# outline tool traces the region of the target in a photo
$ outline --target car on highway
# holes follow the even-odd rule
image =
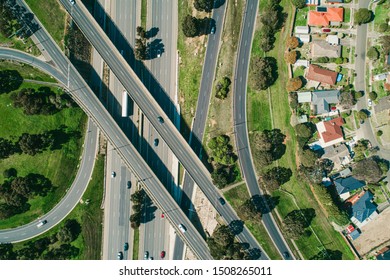
[[[116,173],[117,172],[113,171],[111,173],[111,178],[112,178],[116,177]]]
[[[184,225],[182,224],[180,224],[178,225],[179,229],[183,232],[181,233],[185,233],[186,231],[186,229]]]
[[[74,5],[75,4],[75,0],[69,0],[70,4]]]
[[[117,258],[117,259],[122,260],[123,258],[123,254],[121,250],[119,253],[118,251]]]
[[[371,107],[372,107],[372,100],[370,99],[368,99],[368,106]]]
[[[165,257],[165,251],[161,251],[160,256],[162,259]]]
[[[158,120],[160,123],[164,123],[164,119],[160,116],[159,115]]]
[[[226,201],[225,203],[225,200],[221,197],[218,199],[221,205],[225,205]]]
[[[149,252],[147,251],[145,251],[144,256],[144,260],[147,260],[149,257]]]
[[[47,223],[47,220],[40,220],[38,224],[37,225],[38,229],[39,228],[43,226]]]
[[[327,33],[331,32],[331,29],[328,28],[324,28],[323,27],[322,32]]]
[[[155,139],[154,140],[154,146],[157,147],[159,143],[159,139],[157,138]]]
[[[290,256],[290,255],[286,250],[283,254],[284,259],[285,258],[289,258]]]
[[[153,257],[149,257],[148,260],[153,260],[154,258]]]
[[[213,34],[215,34],[215,31],[216,29],[214,25],[211,29],[210,33]]]
[[[157,50],[157,56],[158,58],[161,57],[161,50],[159,50],[161,49]]]
[[[127,189],[130,189],[131,187],[131,181],[128,181],[127,184]]]
[[[128,242],[125,242],[124,245],[124,251],[127,251],[129,247],[129,246]]]

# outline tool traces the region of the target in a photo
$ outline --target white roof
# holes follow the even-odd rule
[[[311,102],[312,96],[310,91],[306,91],[308,92],[299,92],[297,93],[298,97],[298,103],[300,103]]]
[[[339,43],[339,39],[337,35],[329,35],[326,37],[326,41],[330,44],[334,45],[338,45]]]
[[[296,66],[300,66],[309,67],[309,63],[310,64],[308,60],[300,59],[299,59],[293,64]]]
[[[302,42],[305,43],[309,43],[311,39],[311,38],[310,34],[297,34],[297,38]]]
[[[380,73],[382,74],[378,74],[373,77],[374,80],[376,81],[385,80],[387,77],[387,73]]]
[[[309,30],[309,26],[296,26],[295,29],[295,33],[305,34],[309,34],[310,28]]]

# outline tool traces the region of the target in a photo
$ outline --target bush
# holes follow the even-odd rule
[[[374,47],[373,46],[371,47],[370,48],[367,53],[367,57],[372,60],[376,60],[378,59],[380,55],[378,50]]]
[[[291,36],[293,37],[289,37],[286,42],[286,46],[291,49],[294,49],[298,47],[299,45],[299,41],[297,37]]]
[[[292,91],[296,91],[302,87],[303,85],[302,79],[300,77],[296,77],[294,78],[290,78],[288,82],[286,87],[287,91],[292,92]]]
[[[369,94],[369,98],[372,100],[376,100],[377,98],[377,93],[375,91],[371,91]]]
[[[304,8],[306,5],[306,0],[291,0],[292,4],[297,8]]]
[[[286,63],[290,64],[294,64],[297,60],[297,51],[292,51],[285,53],[285,56],[284,56]]]
[[[366,23],[370,22],[372,20],[373,16],[373,15],[372,11],[367,9],[368,8],[360,8],[359,10],[355,12],[354,17],[355,23],[360,25]]]
[[[343,58],[339,57],[335,59],[335,63],[338,64],[342,64],[343,62]]]
[[[388,29],[388,23],[381,23],[378,28],[378,31],[382,33],[385,33]]]
[[[383,135],[383,131],[382,130],[378,130],[376,134],[378,137],[382,136]]]
[[[327,57],[320,57],[315,60],[319,63],[328,63],[329,62],[329,58]]]

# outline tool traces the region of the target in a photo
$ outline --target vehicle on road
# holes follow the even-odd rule
[[[327,33],[331,32],[331,29],[328,28],[324,28],[323,27],[322,32]]]
[[[116,176],[116,172],[114,171],[113,170],[111,174],[111,178],[117,177]]]
[[[147,251],[145,251],[144,256],[144,260],[147,260],[149,256],[149,252]]]
[[[165,216],[163,212],[161,215],[161,218],[164,218]]]
[[[182,224],[180,224],[178,225],[179,229],[183,232],[181,233],[185,233],[186,231],[186,229],[184,225]]]
[[[161,57],[161,50],[157,50],[157,56],[158,58]]]
[[[284,258],[289,258],[290,256],[290,255],[287,251],[283,253]]]
[[[213,34],[215,34],[215,31],[216,29],[214,25],[211,29],[210,33]]]
[[[160,116],[159,115],[158,119],[160,123],[164,123],[164,119]]]
[[[121,250],[119,253],[118,251],[117,258],[120,260],[124,259],[123,258],[123,254]]]
[[[371,107],[372,107],[372,100],[370,99],[368,99],[368,106]]]
[[[70,4],[74,5],[75,4],[75,0],[69,0]]]
[[[131,187],[131,181],[128,181],[127,184],[127,189],[130,189]]]
[[[155,139],[154,140],[154,146],[157,147],[159,143],[159,139],[157,138]]]
[[[121,102],[122,109],[121,116],[123,117],[127,117],[128,115],[128,94],[126,90],[123,90],[122,95],[122,104]]]
[[[39,223],[37,225],[38,229],[39,228],[43,226],[47,223],[47,220],[43,220],[39,221]]]
[[[153,257],[149,257],[148,260],[153,260],[154,258]]]
[[[225,205],[226,201],[225,203],[225,200],[221,197],[218,199],[221,205]]]
[[[124,245],[124,251],[127,251],[129,247],[129,246],[128,242],[125,242]]]
[[[161,251],[160,256],[162,259],[165,257],[165,251]]]

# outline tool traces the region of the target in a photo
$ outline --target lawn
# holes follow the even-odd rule
[[[307,24],[308,10],[309,12],[310,7],[308,6],[304,7],[306,8],[299,9],[296,15],[295,25],[293,26],[306,26]]]
[[[5,47],[10,47],[30,54],[35,56],[39,56],[41,54],[39,50],[35,45],[31,39],[29,37],[27,40],[23,41],[20,39],[16,37],[8,38],[4,37],[0,32],[0,43]]]
[[[133,255],[133,260],[138,260],[139,250],[139,228],[135,228],[137,229],[134,229],[134,233],[133,248],[133,252],[132,257]]]
[[[258,131],[262,131],[265,129],[272,129],[271,118],[270,114],[268,94],[267,91],[258,91],[252,90],[249,86],[247,90],[248,105],[247,103],[248,109],[248,132]]]
[[[385,23],[386,21],[386,19],[390,18],[390,4],[388,1],[384,3],[376,6],[375,13],[374,22],[375,30],[378,31],[378,28],[381,23]],[[387,33],[390,31],[390,29],[389,27]]]
[[[64,49],[63,40],[64,36],[65,24],[66,13],[60,4],[57,0],[50,0],[42,1],[30,0],[26,0],[26,2],[30,8],[46,29],[53,38],[54,40],[62,50]]]
[[[21,76],[25,79],[35,80],[38,81],[53,82],[57,82],[54,78],[49,75],[44,73],[33,67],[29,65],[15,62],[5,61],[1,61],[0,67],[0,71],[7,70],[14,70],[18,71]]]
[[[195,112],[201,79],[202,69],[205,51],[205,45],[207,42],[207,37],[203,36],[192,38],[185,37],[182,31],[181,23],[187,14],[193,14],[192,12],[194,8],[191,1],[178,1],[178,21],[179,23],[178,38],[179,66],[178,72],[179,78],[179,86],[178,84],[182,120],[181,121],[181,134],[188,140],[191,125]],[[197,12],[195,16],[203,18],[209,14]]]
[[[345,23],[349,23],[350,21],[351,16],[351,12],[350,8],[344,8],[344,21]]]
[[[270,259],[275,260],[280,260],[281,258],[277,250],[269,236],[263,224],[259,221],[245,221],[246,225],[251,232],[270,258]],[[224,193],[225,198],[229,203],[235,210],[237,212],[238,208],[245,200],[249,199],[249,194],[245,183],[244,183]]]
[[[286,136],[286,151],[283,157],[275,163],[279,166],[290,168],[293,174],[289,182],[283,185],[282,189],[289,192],[280,191],[273,194],[275,196],[279,196],[279,202],[277,206],[278,213],[283,217],[292,210],[299,208],[314,208],[316,215],[311,224],[313,232],[310,237],[304,236],[299,239],[296,243],[304,258],[309,259],[319,252],[325,245],[328,250],[340,250],[344,259],[354,259],[353,255],[341,235],[334,231],[327,218],[314,198],[311,190],[308,185],[298,178],[296,156],[296,148],[297,146],[295,132],[290,123],[291,112],[289,106],[285,85],[288,78],[287,68],[283,59],[279,59],[281,53],[284,53],[285,48],[284,43],[290,30],[292,6],[288,0],[282,0],[281,5],[289,15],[283,32],[276,34],[275,48],[266,55],[278,58],[278,69],[279,75],[278,79],[274,85],[270,87],[270,93],[272,113],[274,124],[274,128],[279,128]],[[262,126],[263,118],[257,120]]]
[[[141,26],[146,30],[147,13],[147,0],[141,0]]]
[[[50,179],[55,188],[54,192],[49,192],[47,196],[43,197],[36,196],[28,201],[31,206],[29,211],[14,216],[1,222],[0,228],[17,227],[33,220],[52,209],[60,200],[73,181],[76,173],[82,146],[86,116],[80,108],[66,108],[53,115],[47,116],[40,115],[26,116],[21,109],[15,109],[11,104],[10,94],[2,94],[0,97],[0,111],[3,117],[0,120],[0,137],[16,140],[21,134],[27,132],[33,134],[40,133],[47,130],[57,129],[61,126],[65,126],[68,131],[72,131],[82,136],[77,139],[73,139],[63,145],[60,150],[46,151],[39,153],[34,156],[30,156],[26,154],[15,154],[7,158],[0,161],[0,171],[12,167],[18,171],[18,176],[25,176],[30,173],[34,173],[41,174]],[[28,84],[24,83],[21,87],[39,87],[36,85]],[[2,172],[0,175],[0,182],[5,181]],[[52,88],[53,92],[60,92],[62,89]]]

